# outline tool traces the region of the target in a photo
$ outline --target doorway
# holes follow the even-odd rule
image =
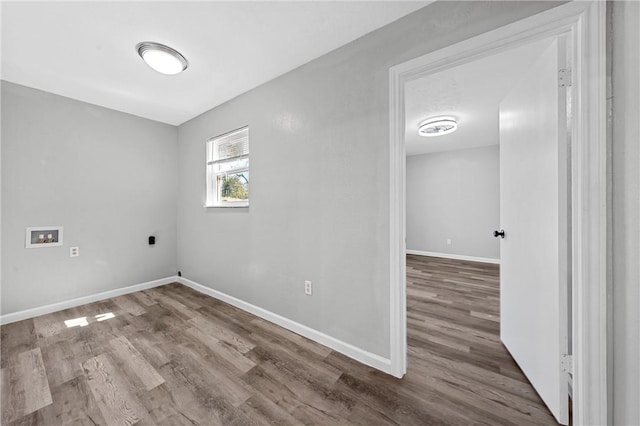
[[[606,423],[608,414],[607,403],[606,358],[606,173],[605,103],[604,6],[598,2],[564,4],[563,5],[499,29],[398,65],[390,69],[390,179],[390,195],[391,361],[391,373],[401,378],[406,370],[406,312],[405,205],[404,86],[412,80],[542,39],[566,36],[572,53],[570,63],[574,96],[571,106],[575,122],[570,135],[574,146],[571,153],[571,199],[573,207],[570,222],[573,237],[570,243],[572,255],[569,267],[573,275],[573,300],[572,323],[574,355],[573,363],[574,419],[576,423]]]
[[[482,370],[497,383],[515,376],[527,383],[513,360],[519,365],[533,387],[523,386],[523,394],[532,394],[534,388],[561,424],[568,424],[567,390],[568,374],[561,369],[559,353],[568,354],[567,290],[569,281],[566,272],[568,231],[565,220],[568,212],[566,102],[570,87],[557,85],[557,67],[566,62],[565,37],[553,38],[530,43],[418,78],[405,84],[405,110],[407,254],[428,256],[422,262],[414,256],[407,257],[408,333],[409,354],[425,349],[438,353],[439,345],[448,346],[442,356],[456,356]],[[505,260],[501,275],[493,265],[500,262],[501,251]],[[445,320],[453,329],[431,326]],[[509,375],[493,377],[496,371],[510,371]],[[423,123],[429,123],[430,133],[423,133]],[[432,127],[435,120],[442,120],[445,124]],[[512,394],[514,406],[522,402]],[[440,342],[433,342],[434,336],[441,336]],[[509,392],[498,386],[496,392]],[[544,407],[538,398],[534,402]]]

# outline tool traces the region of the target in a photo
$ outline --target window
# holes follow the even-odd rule
[[[206,207],[247,207],[249,203],[249,131],[248,126],[207,140],[207,194]]]

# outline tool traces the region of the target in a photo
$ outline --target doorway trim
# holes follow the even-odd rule
[[[390,373],[401,378],[407,371],[406,286],[406,174],[406,164],[404,136],[404,87],[407,82],[537,40],[568,34],[572,53],[573,124],[572,133],[572,235],[573,353],[573,402],[574,424],[608,424],[610,420],[607,367],[608,357],[607,324],[607,194],[606,89],[605,2],[595,1],[568,3],[392,67],[389,72],[390,138]]]

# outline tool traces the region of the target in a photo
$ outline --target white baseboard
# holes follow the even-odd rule
[[[111,290],[95,294],[60,302],[3,315],[0,316],[0,324],[6,324],[35,317],[46,314],[110,298],[172,283],[177,281],[178,277],[174,276],[165,278]]]
[[[411,250],[407,249],[406,252],[408,254],[434,257],[454,259],[459,260],[463,260],[479,262],[496,264],[500,264],[500,259],[480,257],[451,254],[431,252],[415,250]]]
[[[321,332],[269,311],[221,292],[182,277],[173,276],[165,278],[107,291],[95,294],[3,315],[0,315],[0,324],[6,324],[94,302],[176,282],[183,284],[199,292],[230,304],[236,307],[280,326],[319,343],[360,362],[387,373],[391,374],[391,364],[390,360],[332,337]]]
[[[273,323],[312,340],[328,347],[349,357],[362,363],[387,373],[391,374],[391,363],[390,359],[385,358],[342,341],[311,328],[279,315],[239,299],[182,277],[178,277],[177,281],[199,292],[220,300],[236,307]]]

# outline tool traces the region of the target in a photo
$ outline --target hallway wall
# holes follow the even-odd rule
[[[406,220],[407,250],[430,252],[452,255],[460,255],[500,260],[500,241],[492,236],[492,232],[500,227],[500,185],[499,144],[487,147],[441,152],[407,157],[406,168]]]

